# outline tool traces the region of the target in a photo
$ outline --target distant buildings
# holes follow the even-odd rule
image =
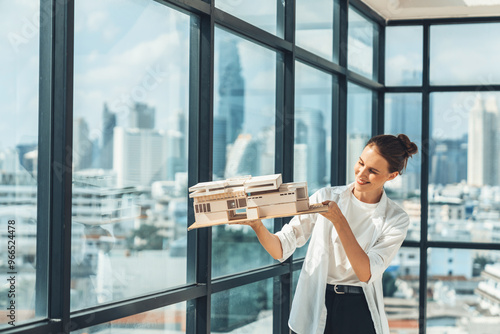
[[[113,169],[113,144],[114,146],[113,135],[114,129],[117,125],[115,113],[111,112],[108,108],[107,104],[104,104],[103,112],[102,117],[102,144],[100,152],[100,168],[105,169]]]
[[[468,154],[467,165],[468,163],[467,180],[468,184],[477,186],[490,185],[500,185],[500,167],[499,163],[500,153],[500,115],[495,97],[491,96],[485,101],[479,93],[476,98],[475,103],[471,109],[469,119]]]

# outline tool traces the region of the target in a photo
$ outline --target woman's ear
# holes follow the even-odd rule
[[[396,178],[399,174],[399,172],[397,171],[392,173],[391,173],[388,179],[386,180],[389,181],[390,181]]]

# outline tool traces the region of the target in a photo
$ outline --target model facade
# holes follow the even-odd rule
[[[290,216],[299,214],[323,212],[327,210],[327,206],[320,204],[310,205],[306,182],[292,183],[283,184],[281,174],[253,177],[249,176],[218,181],[201,183],[189,188],[190,193],[189,197],[194,199],[195,222],[188,229],[231,223],[236,223],[251,220]]]

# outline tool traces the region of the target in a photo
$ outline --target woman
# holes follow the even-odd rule
[[[296,216],[276,234],[271,234],[259,220],[247,222],[253,229],[264,248],[276,259],[283,262],[299,247],[304,245],[311,238],[293,301],[289,322],[290,329],[299,334],[325,333],[346,334],[389,334],[389,329],[384,310],[382,284],[382,275],[396,254],[405,238],[410,219],[403,210],[387,197],[384,191],[384,184],[400,175],[406,167],[408,159],[419,151],[416,145],[405,134],[395,135],[378,135],[369,140],[354,167],[355,175],[355,182],[347,186],[322,188],[310,197],[310,202],[328,204],[328,211],[324,213]]]

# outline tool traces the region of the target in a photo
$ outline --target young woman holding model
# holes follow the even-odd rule
[[[327,204],[329,209],[326,213],[296,216],[277,233],[272,235],[259,220],[245,222],[255,231],[260,242],[273,258],[284,261],[299,247],[304,245],[311,238],[293,301],[289,321],[290,329],[299,334],[327,333],[340,334],[389,334],[389,326],[384,310],[382,283],[382,275],[398,251],[406,235],[409,224],[409,217],[401,208],[388,198],[384,190],[384,184],[402,174],[410,157],[418,152],[417,146],[404,133],[397,136],[389,135],[375,136],[369,140],[354,167],[355,175],[355,182],[346,186],[322,188],[310,197],[310,203],[320,203]]]

